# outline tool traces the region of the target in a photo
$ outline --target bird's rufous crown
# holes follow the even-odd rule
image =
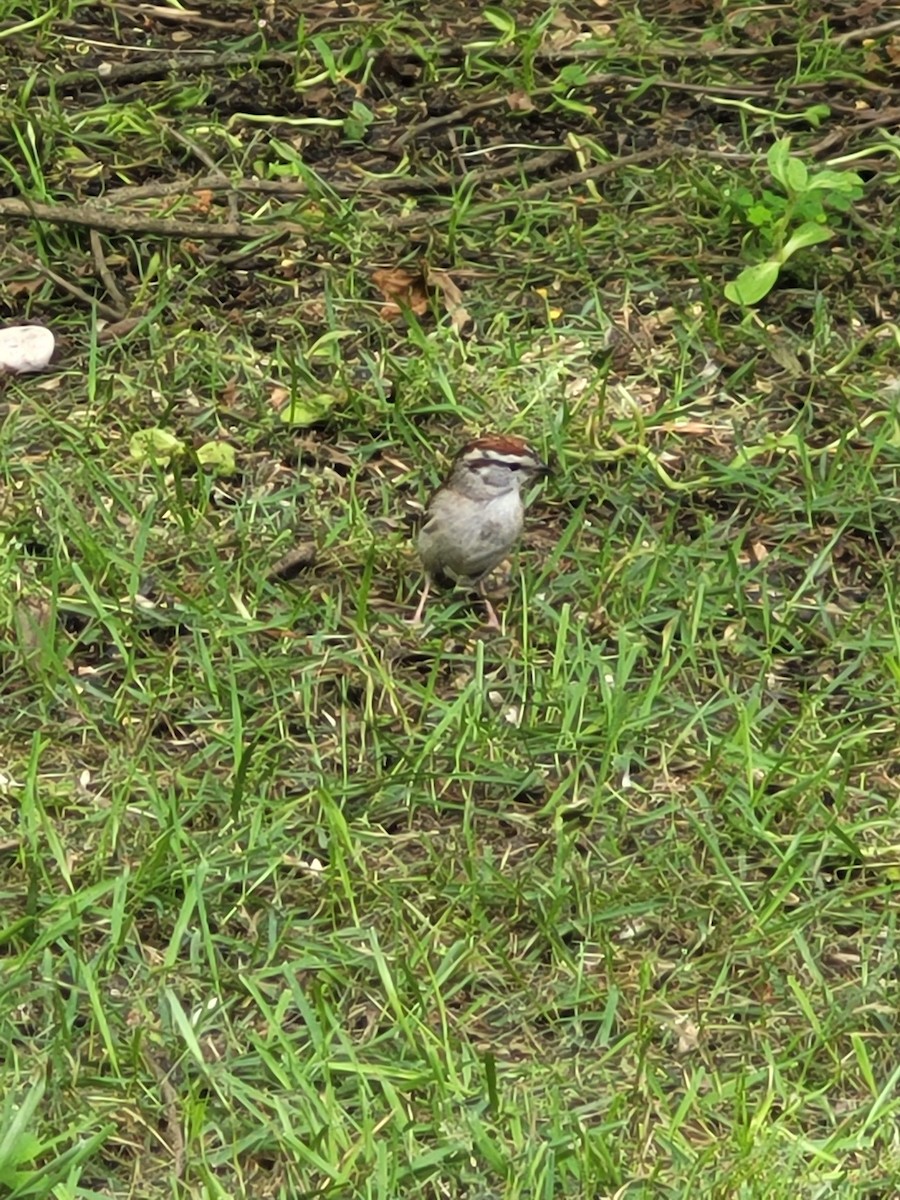
[[[472,439],[462,447],[460,454],[464,455],[472,450],[489,451],[506,455],[531,455],[535,453],[524,439],[513,435],[493,434],[487,434],[480,437]]]

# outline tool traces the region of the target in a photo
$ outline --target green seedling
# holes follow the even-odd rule
[[[811,171],[802,160],[790,155],[790,137],[784,137],[775,142],[767,154],[767,164],[772,178],[783,189],[784,195],[765,188],[759,196],[747,188],[739,189],[730,200],[753,229],[745,243],[764,251],[766,258],[745,268],[734,281],[724,287],[726,298],[737,304],[752,305],[764,298],[776,283],[782,267],[797,251],[830,240],[834,232],[831,222],[833,213],[847,212],[863,195],[863,181],[856,173],[825,169]]]

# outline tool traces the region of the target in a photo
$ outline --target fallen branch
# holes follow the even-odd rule
[[[45,95],[52,91],[64,92],[89,88],[107,88],[114,84],[147,82],[174,74],[180,77],[188,73],[197,73],[208,69],[291,66],[296,62],[296,55],[287,53],[247,54],[226,53],[219,55],[185,53],[177,58],[155,59],[149,62],[132,62],[110,66],[104,74],[95,69],[44,75],[37,79],[30,91],[30,95]]]
[[[469,216],[491,214],[502,208],[514,207],[525,201],[542,198],[546,195],[601,178],[633,165],[655,161],[665,157],[686,156],[689,152],[687,148],[676,145],[662,145],[599,163],[584,170],[564,174],[553,179],[542,181],[526,188],[492,200],[481,205],[473,205],[466,211]],[[384,223],[392,230],[434,225],[451,219],[454,211],[452,207],[436,212],[425,212],[413,213],[393,219],[387,218]]]
[[[99,315],[108,320],[117,321],[122,317],[123,313],[117,309],[92,296],[83,289],[46,265],[37,258],[19,249],[11,244],[5,244],[4,252],[12,256],[23,266],[36,272],[90,308],[95,308]]]
[[[0,199],[0,217],[37,220],[60,225],[74,225],[103,232],[149,234],[167,238],[189,238],[197,240],[224,239],[248,239],[256,237],[273,227],[246,224],[197,222],[174,219],[123,215],[85,205],[63,204],[50,204],[14,199]],[[283,232],[288,233],[292,227],[285,224]]]
[[[196,191],[254,193],[286,199],[308,196],[314,193],[314,186],[302,180],[264,180],[249,178],[229,179],[220,173],[198,176],[192,180],[179,180],[124,187],[106,192],[99,202],[112,206],[132,203],[136,201],[184,196]],[[340,198],[353,198],[368,194],[382,195],[437,192],[461,183],[461,176],[367,176],[361,173],[359,182],[355,185],[321,178],[323,191],[330,191]],[[543,169],[571,156],[571,150],[561,147],[543,152],[528,159],[520,159],[502,166],[469,172],[465,179],[469,185],[482,186]]]
[[[298,225],[286,221],[251,224],[233,219],[219,223],[163,218],[117,212],[115,206],[141,200],[186,197],[198,191],[237,193],[259,193],[289,199],[310,194],[309,186],[303,181],[231,180],[219,172],[186,180],[119,188],[108,193],[92,205],[72,204],[50,204],[12,198],[0,199],[0,218],[29,219],[62,225],[69,224],[107,233],[139,233],[171,238],[251,240],[266,235],[283,236],[296,230]],[[559,148],[497,167],[471,172],[467,178],[475,187],[484,188],[504,180],[547,168],[571,156],[571,150]],[[324,182],[324,186],[345,197],[402,192],[438,191],[460,181],[448,175],[444,180],[395,178],[364,181],[356,188]]]

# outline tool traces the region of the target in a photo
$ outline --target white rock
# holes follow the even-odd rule
[[[33,325],[31,326],[14,326],[0,329],[0,372],[21,373],[43,371],[50,362],[55,345],[54,334],[46,327]]]

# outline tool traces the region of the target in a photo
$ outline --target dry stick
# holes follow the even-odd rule
[[[185,53],[174,60],[168,51],[165,61],[129,63],[113,66],[103,75],[96,70],[70,72],[38,79],[31,90],[31,95],[45,95],[53,89],[60,90],[89,87],[105,87],[123,82],[130,83],[145,82],[155,78],[175,73],[182,75],[209,69],[295,65],[297,55],[284,53],[250,54],[227,54],[218,55]]]
[[[699,94],[705,98],[714,101],[717,95],[739,98],[763,98],[772,96],[772,88],[765,85],[735,87],[716,84],[704,85],[660,78],[650,80],[635,76],[607,73],[599,73],[585,79],[585,86],[602,86],[606,84],[624,84],[630,86],[647,85],[667,90]],[[429,133],[479,112],[506,102],[507,96],[479,101],[413,125],[391,143],[391,148],[397,150],[424,133]],[[784,97],[784,103],[793,108],[800,108],[810,103],[805,95]],[[552,94],[555,89],[551,86],[531,90],[530,97],[537,97]],[[873,90],[890,91],[894,89],[872,84]]]
[[[195,25],[200,27],[234,31],[236,30],[249,32],[257,30],[255,21],[239,22],[230,22],[204,17],[195,12],[181,8],[177,9],[146,5],[136,6],[117,2],[112,5],[118,12],[142,18],[176,22],[180,25]]]
[[[821,139],[801,152],[795,153],[792,157],[814,157],[847,141],[851,135],[867,130],[893,125],[900,124],[900,108],[891,108],[882,111],[877,117],[855,123],[850,129],[841,126],[827,134]]]
[[[507,197],[497,198],[482,206],[482,211],[490,212],[499,207],[509,207],[527,200],[540,198],[547,194],[613,173],[624,167],[656,160],[667,155],[687,155],[688,149],[674,145],[665,145],[641,151],[615,159],[603,162],[581,171],[568,173],[557,178],[532,185]],[[436,213],[412,214],[385,221],[385,225],[393,230],[440,223],[451,218],[452,213],[446,210]],[[759,156],[753,156],[754,162]]]
[[[162,237],[189,238],[198,240],[221,239],[248,239],[261,236],[262,231],[274,227],[242,224],[222,224],[120,215],[84,205],[55,205],[11,199],[0,199],[0,216],[45,221],[51,224],[68,224],[110,232],[151,234]],[[284,232],[290,232],[298,227],[286,223],[275,227]]]
[[[577,172],[570,172],[555,179],[544,181],[531,186],[516,194],[516,200],[539,198],[549,192],[564,190],[569,187],[610,174],[624,167],[654,160],[670,155],[675,157],[686,154],[686,150],[676,144],[667,144],[644,150],[603,162]]]
[[[222,238],[249,240],[262,237],[267,233],[282,237],[296,230],[297,226],[288,222],[271,223],[258,226],[238,223],[218,224],[124,215],[85,205],[52,205],[15,199],[0,199],[0,217],[31,218],[54,224],[70,224],[106,232],[143,233],[165,237],[182,237],[203,240]],[[472,174],[479,187],[510,177],[528,169],[537,170],[556,162],[570,153],[566,150],[553,150],[537,156],[525,163],[520,162]],[[182,194],[195,190],[201,185],[207,190],[221,190],[231,188],[269,191],[265,181],[242,180],[232,183],[217,175],[195,181],[185,189],[185,185],[178,185]],[[142,199],[159,194],[158,188],[165,187],[165,195],[175,195],[174,185],[151,185],[145,189],[130,188],[111,193],[114,199],[121,193],[127,193],[129,199],[135,199],[139,191]],[[355,194],[365,193],[368,188],[358,188]]]
[[[714,101],[718,95],[733,98],[763,98],[770,97],[777,103],[779,98],[773,96],[774,88],[769,85],[748,85],[737,87],[721,83],[699,84],[661,77],[643,77],[621,74],[602,73],[589,76],[583,86],[621,83],[631,86],[643,86],[697,94]],[[809,98],[805,93],[817,85],[809,84],[789,84],[782,101],[792,107],[800,108],[809,104]],[[857,88],[882,92],[895,92],[895,88],[859,78],[853,77],[851,81]],[[800,95],[790,95],[797,91]]]
[[[145,199],[162,199],[186,195],[192,192],[233,190],[273,195],[282,199],[309,195],[309,186],[303,181],[256,180],[247,178],[231,180],[218,171],[214,174],[200,176],[196,178],[122,187],[105,192],[99,199],[105,204],[116,205],[128,204]]]
[[[844,34],[836,35],[826,40],[841,46],[846,44],[873,39],[883,34],[892,32],[900,28],[900,19],[895,19],[884,23],[850,31]]]
[[[89,234],[90,242],[96,268],[101,280],[106,288],[109,295],[114,299],[119,310],[116,320],[121,320],[127,313],[130,305],[121,292],[105,257],[99,232],[95,229],[90,229]]]
[[[261,180],[250,178],[230,179],[219,171],[215,174],[200,176],[190,180],[179,180],[123,187],[107,192],[99,200],[116,204],[130,203],[141,200],[181,196],[193,191],[218,191],[229,190],[270,195],[285,199],[312,195],[316,188],[301,180]],[[451,177],[427,177],[420,179],[402,176],[362,176],[356,185],[333,181],[321,176],[322,187],[343,198],[355,197],[362,191],[371,190],[381,195],[393,192],[437,190],[451,182]]]
[[[182,197],[197,191],[226,191],[267,194],[289,199],[310,194],[306,182],[259,180],[247,178],[229,180],[220,173],[193,179],[124,187],[109,191],[101,199],[104,205],[115,206],[148,199]],[[380,196],[394,192],[436,191],[460,181],[450,176],[444,178],[430,177],[423,180],[403,177],[362,179],[356,187],[324,181],[326,186],[342,197],[357,197],[371,192]],[[496,168],[486,168],[469,174],[469,180],[482,187],[524,173],[545,169],[572,155],[570,149],[558,148]],[[107,211],[96,207],[90,210],[99,215]],[[0,215],[3,215],[5,201],[0,198]]]
[[[24,265],[34,270],[90,308],[96,308],[97,312],[107,320],[117,321],[121,318],[122,313],[94,297],[50,268],[34,257],[20,250],[8,242],[4,248],[6,253],[11,255]]]
[[[391,149],[400,149],[412,139],[417,137],[424,133],[431,132],[442,127],[462,120],[469,116],[484,110],[501,105],[507,102],[507,96],[503,95],[487,99],[473,102],[467,105],[462,106],[452,111],[426,120],[418,124],[413,124],[391,142]],[[543,88],[530,94],[534,95],[551,90]]]

